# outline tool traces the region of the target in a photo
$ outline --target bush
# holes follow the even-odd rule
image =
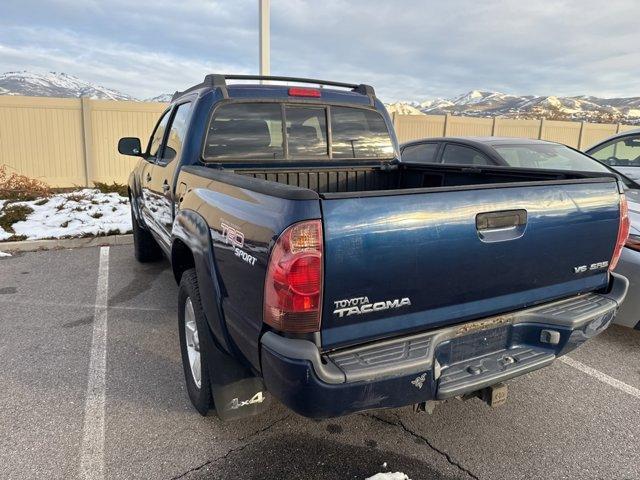
[[[5,231],[9,233],[15,233],[13,229],[13,224],[17,223],[17,222],[26,220],[27,216],[34,211],[31,207],[24,205],[9,205],[4,207],[0,214],[0,227]]]
[[[87,199],[87,197],[81,192],[73,192],[66,195],[66,199],[70,201],[76,202],[80,202]]]
[[[46,183],[17,173],[9,173],[7,165],[0,165],[0,199],[16,201],[31,201],[43,197],[47,197],[51,195],[51,189]]]
[[[111,184],[99,182],[93,182],[96,188],[102,193],[117,193],[123,197],[128,197],[128,186],[123,184],[119,184],[115,181]]]

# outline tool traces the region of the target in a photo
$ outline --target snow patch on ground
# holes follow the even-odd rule
[[[130,233],[132,227],[128,199],[115,193],[102,193],[96,189],[84,189],[79,191],[53,195],[45,202],[41,200],[18,202],[13,202],[12,205],[26,205],[33,209],[32,213],[28,215],[26,221],[16,222],[12,227],[16,235],[24,235],[30,240],[50,238],[62,238]],[[12,234],[6,232],[0,228],[0,241],[9,238]],[[4,205],[5,201],[0,201],[0,212]]]
[[[1,251],[0,252],[0,258],[3,257],[11,257],[11,254]]]
[[[372,476],[367,478],[366,480],[410,480],[408,476],[401,472],[390,472],[386,473],[378,473]]]

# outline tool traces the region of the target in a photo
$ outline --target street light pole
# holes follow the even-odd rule
[[[266,76],[270,75],[270,0],[259,0],[259,37],[260,35],[259,44],[259,51],[260,59],[259,61],[260,75]]]

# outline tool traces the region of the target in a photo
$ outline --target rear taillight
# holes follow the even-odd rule
[[[278,330],[295,333],[315,332],[320,330],[323,272],[323,260],[322,256],[323,244],[322,225],[319,219],[295,224],[286,229],[277,240],[270,256],[265,285],[263,318],[265,323]]]
[[[609,264],[609,270],[611,271],[615,269],[622,253],[622,250],[626,243],[629,236],[630,226],[630,222],[628,214],[628,206],[626,198],[623,193],[620,197],[620,219],[617,240],[613,255]]]

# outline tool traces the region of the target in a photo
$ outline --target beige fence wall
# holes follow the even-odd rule
[[[564,121],[493,118],[483,118],[443,115],[403,115],[393,114],[393,120],[397,135],[400,142],[404,142],[420,138],[448,136],[495,136],[528,138],[549,140],[565,144],[577,148],[584,149],[600,140],[619,132],[638,127],[619,124],[600,124],[596,123]]]
[[[117,140],[125,135],[141,137],[144,145],[166,104],[122,101],[10,96],[0,96],[0,165],[7,164],[11,170],[42,180],[55,187],[90,186],[96,181],[125,183],[136,159],[117,154]],[[449,136],[503,136],[548,139],[583,149],[610,135],[633,128],[629,125],[557,121],[467,117],[444,115],[394,115],[393,120],[399,140],[403,142],[419,138]]]
[[[0,165],[5,164],[13,171],[43,180],[54,187],[90,186],[96,181],[125,183],[136,161],[133,157],[127,157],[117,153],[117,140],[124,136],[138,136],[145,145],[156,122],[166,105],[161,103],[32,97],[12,96],[0,96]]]

